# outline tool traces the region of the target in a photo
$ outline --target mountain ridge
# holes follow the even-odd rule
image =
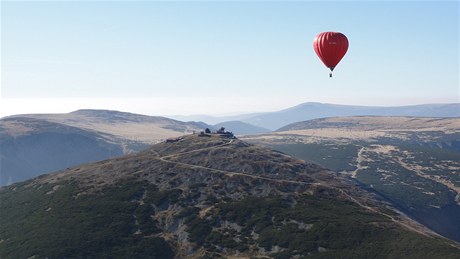
[[[68,113],[46,114],[31,114],[13,115],[4,118],[35,118],[63,124],[102,132],[114,135],[118,134],[127,138],[133,138],[122,131],[118,131],[111,126],[117,123],[122,123],[125,128],[134,125],[145,124],[145,126],[149,126],[150,128],[141,129],[141,133],[145,134],[149,132],[168,130],[176,131],[180,133],[190,132],[198,130],[207,125],[199,122],[184,122],[160,116],[151,116],[112,110],[82,109]],[[137,138],[153,144],[151,136],[149,140],[141,137],[138,131]],[[158,140],[173,136],[169,132],[166,136],[160,135],[156,137]],[[159,134],[167,134],[162,132]],[[135,128],[130,130],[137,130]]]
[[[253,113],[231,116],[227,116],[212,118],[212,125],[224,121],[239,120],[253,125],[272,130],[276,130],[291,123],[320,118],[344,116],[364,116],[368,115],[379,116],[405,116],[428,117],[460,117],[460,103],[418,104],[420,105],[386,106],[370,106],[348,105],[313,102],[308,102],[277,111],[271,112]],[[191,116],[196,120],[208,122],[209,118],[197,116]],[[186,119],[186,116],[179,116],[183,119]]]
[[[0,186],[10,183],[28,179],[41,173],[57,170],[82,163],[92,162],[142,150],[152,144],[157,143],[165,139],[177,137],[183,134],[201,130],[207,126],[206,124],[191,122],[181,122],[162,117],[155,117],[123,112],[104,110],[79,110],[74,112],[62,114],[31,114],[10,116],[0,119]]]
[[[235,131],[235,135],[248,135],[264,133],[270,132],[270,130],[265,128],[260,127],[247,123],[239,121],[225,121],[217,124],[213,125],[213,127],[218,129],[221,127],[232,129],[232,131]]]
[[[20,183],[0,188],[1,207],[0,228],[0,257],[11,258],[36,256],[41,257],[127,257],[192,258],[234,256],[281,258],[300,257],[324,258],[342,256],[383,256],[398,257],[409,254],[427,258],[436,255],[454,259],[458,252],[455,244],[440,237],[394,210],[372,193],[366,192],[341,176],[314,164],[265,148],[252,145],[237,139],[228,139],[213,134],[184,136],[171,141],[157,144],[143,152],[75,167]],[[21,211],[16,210],[14,204],[22,204]],[[348,233],[345,240],[342,233]]]

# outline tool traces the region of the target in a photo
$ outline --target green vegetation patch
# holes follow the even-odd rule
[[[171,247],[163,238],[148,236],[159,231],[153,220],[148,220],[154,211],[146,205],[140,205],[138,201],[146,191],[146,183],[127,181],[122,183],[106,188],[95,194],[84,194],[75,183],[66,183],[36,185],[29,189],[25,184],[15,185],[2,189],[0,193],[0,251],[0,258],[27,258],[31,256],[55,258],[111,258],[115,257],[130,258],[143,258],[148,255],[160,258],[172,258],[174,254]]]
[[[374,189],[405,209],[418,209],[429,208],[432,206],[444,206],[452,203],[455,195],[445,185],[423,177],[418,176],[415,172],[408,170],[399,163],[395,162],[390,158],[373,153],[369,153],[368,157],[372,162],[365,164],[366,168],[360,170],[357,174],[357,178],[360,182],[373,187]],[[411,161],[406,161],[413,163],[419,160],[424,161],[430,158],[424,158],[419,156],[413,157]],[[388,178],[384,177],[384,174],[390,174]],[[424,173],[428,173],[428,170],[424,169]]]
[[[404,208],[428,208],[432,206],[443,206],[453,203],[455,195],[445,186],[432,180],[421,177],[401,166],[396,160],[399,156],[405,163],[422,167],[425,174],[437,176],[455,183],[460,183],[460,175],[454,171],[458,166],[459,153],[455,150],[427,144],[415,144],[410,141],[405,141],[389,138],[388,140],[380,139],[380,144],[394,145],[400,150],[390,156],[383,156],[376,153],[366,153],[371,162],[363,163],[368,168],[359,170],[357,179],[368,186],[372,185],[374,189],[383,194]],[[356,156],[360,148],[370,144],[355,142],[345,145],[336,144],[324,142],[325,143],[316,143],[272,145],[273,148],[294,156],[317,163],[334,171],[355,171]],[[448,141],[443,139],[444,143]]]
[[[186,190],[160,190],[149,183],[126,180],[117,184],[101,189],[95,193],[84,189],[72,182],[49,184],[22,183],[0,189],[0,258],[27,258],[33,256],[43,258],[174,258],[177,243],[170,243],[162,237],[162,230],[154,219],[158,211],[171,210],[175,226],[184,222],[189,241],[195,243],[194,251],[202,251],[207,257],[218,258],[233,254],[266,255],[276,258],[457,258],[459,250],[449,245],[446,241],[427,237],[402,229],[386,218],[368,211],[351,202],[321,196],[301,195],[258,197],[248,197],[241,200],[219,199],[212,207],[204,208],[202,204],[185,204],[183,198],[187,196]],[[200,188],[196,185],[190,191]]]
[[[217,204],[214,213],[206,217],[199,218],[197,209],[192,208],[182,211],[181,215],[187,215],[186,223],[190,241],[194,242],[212,252],[217,253],[224,253],[229,251],[240,252],[263,249],[274,258],[291,258],[295,256],[313,258],[367,258],[384,257],[395,258],[408,257],[431,258],[426,255],[453,258],[459,251],[440,240],[418,235],[396,227],[385,217],[369,213],[354,203],[306,195],[296,197],[284,198],[275,196],[269,197],[251,197],[238,201],[224,202]]]
[[[299,143],[297,144],[287,144],[271,145],[270,147],[274,149],[299,158],[304,160],[313,162],[335,171],[352,171],[356,169],[355,164],[356,157],[360,147],[358,144],[349,144],[319,143]]]

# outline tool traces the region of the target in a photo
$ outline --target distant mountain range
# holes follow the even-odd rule
[[[301,258],[374,257],[381,256],[399,258],[409,254],[418,258],[458,258],[456,244],[440,237],[430,230],[456,241],[460,241],[460,179],[456,171],[459,167],[459,118],[444,118],[459,105],[432,105],[418,109],[444,117],[407,117],[357,116],[334,117],[296,122],[272,131],[239,121],[228,121],[211,126],[202,122],[183,122],[166,118],[103,110],[81,110],[66,114],[20,115],[0,118],[0,258],[48,257],[53,258],[76,257],[145,257],[170,258],[250,256],[276,258]],[[205,128],[215,129],[221,127],[238,134],[264,133],[228,140],[216,134],[197,134]],[[274,120],[293,111],[310,110],[316,105],[320,111],[328,105],[310,103],[275,113],[267,113],[265,118]],[[276,151],[254,145],[247,142],[265,145]],[[263,118],[263,113],[251,118]],[[298,160],[285,154],[296,155]],[[22,183],[17,182],[38,177]],[[42,174],[60,170],[53,174]]]
[[[219,117],[203,116],[196,115],[188,117],[186,116],[180,116],[172,117],[182,120],[192,119],[196,121],[201,121],[212,124],[228,121],[240,121],[271,130],[276,130],[291,123],[320,118],[346,116],[363,116],[367,115],[378,116],[406,116],[429,117],[460,117],[460,103],[440,104],[428,104],[404,106],[387,107],[369,106],[362,106],[342,105],[312,102],[308,102],[293,107],[275,112],[258,113]]]
[[[49,172],[84,163],[92,162],[140,151],[156,143],[183,135],[202,131],[207,128],[215,130],[223,126],[237,135],[253,134],[270,131],[265,129],[242,122],[237,121],[221,123],[213,126],[200,122],[183,122],[163,117],[142,115],[124,112],[104,110],[79,110],[74,112],[63,114],[28,114],[11,116],[0,119],[0,186],[29,179],[45,172]]]
[[[237,135],[248,135],[264,133],[270,132],[270,130],[265,128],[260,127],[247,123],[239,121],[227,121],[219,123],[213,125],[213,128],[218,129],[218,128],[223,127],[232,131]]]
[[[186,123],[162,117],[155,117],[115,111],[97,110],[80,110],[75,112],[64,114],[35,114],[11,116],[0,119],[0,186],[29,179],[43,173],[57,170],[76,165],[105,159],[142,150],[153,144],[169,138],[202,130],[209,126],[205,124],[192,122]]]
[[[433,104],[397,107],[376,107],[354,106],[314,103],[305,103],[294,107],[276,112],[249,114],[220,118],[221,123],[210,123],[189,121],[185,122],[158,116],[149,116],[117,111],[99,110],[80,110],[65,114],[31,114],[10,116],[0,119],[0,186],[27,179],[42,173],[60,169],[77,164],[90,162],[139,151],[168,138],[173,138],[184,134],[203,131],[206,127],[214,130],[224,127],[238,136],[266,133],[290,124],[320,117],[363,115],[399,115],[449,117],[460,117],[460,104]]]

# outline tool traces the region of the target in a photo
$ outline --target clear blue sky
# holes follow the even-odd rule
[[[459,1],[338,1],[236,1],[96,1],[1,1],[1,69],[0,116],[26,112],[65,112],[80,108],[115,109],[154,115],[207,113],[212,114],[277,110],[309,101],[346,104],[388,106],[427,103],[459,102]],[[350,44],[348,52],[336,69],[332,79],[328,77],[328,71],[316,56],[312,48],[312,41],[315,35],[324,31],[340,31],[348,37]]]

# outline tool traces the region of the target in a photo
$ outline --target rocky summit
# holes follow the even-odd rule
[[[317,165],[274,151],[219,134],[194,134],[167,140],[139,153],[70,168],[23,182],[0,188],[0,258],[378,258],[458,258],[460,251],[456,244],[435,234],[397,211],[374,194],[364,190],[342,176]]]

